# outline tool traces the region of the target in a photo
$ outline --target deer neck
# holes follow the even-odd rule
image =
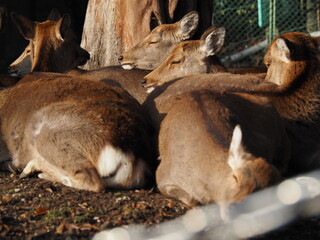
[[[0,91],[0,110],[6,103],[8,98],[9,92],[10,94],[10,89],[4,89]]]
[[[320,73],[315,67],[311,66],[312,67],[307,68],[298,75],[290,77],[288,77],[289,73],[285,72],[283,73],[288,76],[283,76],[284,79],[287,79],[288,84],[285,83],[282,91],[280,91],[280,94],[272,97],[274,104],[281,117],[286,120],[293,121],[297,121],[305,123],[313,123],[320,120],[320,77]]]
[[[208,68],[207,73],[212,73],[212,74],[214,73],[227,72],[227,68],[223,65],[220,59],[216,56],[211,56],[213,57],[208,57]]]

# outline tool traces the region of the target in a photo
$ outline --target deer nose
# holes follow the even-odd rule
[[[11,73],[15,71],[15,69],[11,66],[9,66],[8,69],[8,73]]]
[[[123,59],[123,56],[121,54],[118,58],[118,60],[120,63]]]
[[[142,87],[145,87],[146,81],[146,79],[143,79],[141,82]]]

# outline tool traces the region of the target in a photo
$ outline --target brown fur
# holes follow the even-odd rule
[[[110,66],[99,69],[91,70],[84,71],[86,70],[79,70],[81,71],[76,70],[69,72],[68,75],[74,75],[81,78],[87,78],[91,80],[100,81],[104,82],[111,85],[117,85],[128,91],[139,103],[143,103],[148,95],[145,89],[141,88],[141,82],[145,76],[149,73],[149,71],[140,69],[133,69],[129,71],[124,69],[120,66]]]
[[[123,53],[120,58],[122,66],[127,65],[133,68],[138,68],[150,70],[155,69],[165,59],[167,55],[178,43],[187,39],[191,37],[194,33],[198,25],[198,13],[192,12],[185,15],[180,21],[173,24],[163,24],[158,26],[154,29],[139,43],[132,48]],[[184,21],[190,22],[183,27],[182,28],[181,24]]]
[[[265,62],[269,67],[266,79],[269,83],[264,84],[255,88],[250,91],[258,94],[262,94],[271,97],[274,105],[286,123],[289,135],[292,142],[292,164],[291,168],[294,173],[319,168],[320,164],[319,156],[320,132],[319,126],[320,122],[319,114],[320,110],[320,87],[319,80],[320,82],[318,51],[318,41],[305,33],[286,33],[275,39],[269,48],[265,56]],[[276,44],[281,40],[286,43],[288,50],[281,50]],[[287,57],[287,63],[283,61],[283,54]]]
[[[291,173],[299,173],[317,168],[320,166],[318,149],[320,141],[319,126],[319,86],[319,74],[318,43],[315,39],[308,35],[303,33],[287,33],[280,36],[273,41],[268,50],[265,57],[265,63],[269,66],[265,82],[260,79],[253,76],[240,76],[223,73],[210,75],[205,74],[186,77],[180,80],[167,84],[154,92],[146,102],[144,106],[154,113],[159,111],[159,114],[154,116],[154,121],[159,123],[168,109],[170,104],[163,104],[171,95],[177,92],[181,94],[189,91],[193,89],[210,89],[216,91],[231,92],[241,92],[268,97],[285,123],[292,147],[291,159],[289,168]],[[279,49],[277,43],[279,39],[287,44],[289,51],[285,49]]]
[[[114,187],[123,188],[142,187],[148,183],[148,177],[151,173],[151,151],[149,135],[149,126],[138,103],[125,91],[118,87],[114,87],[94,81],[66,77],[62,74],[53,74],[52,79],[45,78],[41,79],[41,73],[33,78],[29,76],[30,80],[11,88],[0,92],[1,102],[0,114],[1,120],[1,131],[13,160],[14,165],[24,169],[23,176],[33,171],[43,171],[42,177],[49,180],[61,182],[65,184],[63,176],[67,176],[71,179],[73,187],[93,191],[100,191],[104,189],[103,178],[99,173],[98,159],[104,147],[109,146],[133,157],[132,162],[124,163],[132,167],[127,176]],[[36,164],[32,168],[28,165],[32,161]]]
[[[30,45],[26,48],[31,48],[30,54],[32,66],[30,71],[55,72],[63,73],[77,67],[77,66],[82,65],[90,58],[89,53],[80,47],[76,42],[75,35],[70,28],[70,19],[69,15],[65,15],[59,20],[52,20],[50,19],[44,22],[35,22],[28,19],[15,13],[11,13],[11,16],[23,36],[30,41]]]
[[[266,68],[257,67],[253,68],[234,68],[228,69],[224,67],[220,60],[216,55],[221,49],[223,47],[225,35],[225,29],[222,27],[213,26],[206,31],[202,36],[200,40],[192,40],[183,42],[177,45],[170,53],[164,62],[158,67],[145,77],[145,87],[152,87],[161,85],[166,82],[170,81],[174,79],[184,77],[189,75],[209,73],[228,72],[236,74],[249,74],[257,76],[261,78],[265,77]]]
[[[188,92],[180,95],[167,113],[161,125],[159,136],[160,165],[156,173],[157,183],[161,192],[169,196],[177,198],[190,205],[198,203],[206,203],[217,202],[221,204],[238,201],[256,189],[267,187],[281,179],[278,168],[284,171],[287,164],[289,147],[280,117],[269,102],[263,98],[236,94],[225,94],[204,90]],[[228,165],[228,152],[233,129],[238,123],[241,127],[244,135],[243,143],[245,151],[242,166],[234,171]],[[270,164],[274,164],[277,168]]]

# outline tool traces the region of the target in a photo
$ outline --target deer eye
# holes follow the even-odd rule
[[[236,182],[237,183],[238,183],[238,179],[234,174],[233,177]]]
[[[179,60],[175,60],[170,63],[172,65],[181,63],[181,61]]]
[[[147,44],[150,45],[158,43],[160,41],[152,41]]]

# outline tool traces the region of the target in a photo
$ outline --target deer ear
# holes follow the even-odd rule
[[[287,43],[286,44],[286,40],[282,38],[277,38],[275,44],[276,42],[277,49],[281,60],[287,63],[291,62],[291,52]]]
[[[14,12],[12,12],[11,15],[11,17],[13,21],[19,30],[22,35],[23,35],[25,39],[30,40],[34,39],[35,35],[36,23],[33,21]]]
[[[209,34],[206,37],[203,41],[203,44],[202,44],[200,49],[204,52],[205,52],[207,56],[212,56],[216,54],[220,51],[224,44],[225,38],[225,33],[226,35],[225,29],[224,27],[220,27],[218,28],[214,28],[214,30]]]
[[[59,21],[61,17],[60,13],[59,12],[55,7],[54,10],[53,8],[49,14],[48,18],[46,18],[50,21]]]
[[[199,16],[198,12],[194,11],[187,14],[178,22],[179,24],[179,28],[178,33],[180,37],[181,35],[181,41],[191,38],[195,32],[198,26],[199,20]]]
[[[236,125],[234,129],[232,138],[229,149],[228,163],[232,170],[234,171],[240,168],[243,164],[243,160],[244,150],[242,144],[242,132],[240,126],[241,125]]]
[[[71,24],[71,20],[69,15],[67,14],[65,14],[58,22],[57,26],[56,27],[56,31],[58,38],[64,39],[68,30],[69,30]]]

